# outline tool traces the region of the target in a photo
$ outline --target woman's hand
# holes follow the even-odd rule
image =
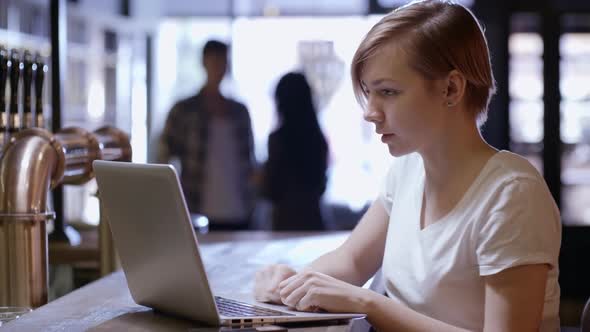
[[[310,270],[308,270],[292,276],[280,283],[280,297],[283,304],[301,311],[312,311],[323,310],[331,312],[343,312],[366,313],[373,291],[358,287],[350,284],[322,273]]]
[[[278,304],[282,304],[279,289],[279,284],[284,280],[296,274],[296,271],[284,264],[274,264],[265,267],[257,272],[255,278],[254,294],[257,301],[274,303]]]

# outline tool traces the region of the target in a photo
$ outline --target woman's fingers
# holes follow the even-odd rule
[[[276,271],[271,281],[270,286],[271,287],[278,292],[280,290],[280,286],[281,282],[291,277],[296,274],[296,272],[292,270],[278,270],[280,271]]]
[[[302,286],[304,282],[312,277],[309,272],[301,272],[303,273],[296,274],[282,281],[279,286],[281,299],[284,304],[286,299],[293,291]]]
[[[309,311],[313,312],[320,311],[321,306],[318,301],[319,297],[317,296],[320,289],[317,287],[311,287],[306,293],[298,302],[294,307],[300,311]]]
[[[307,280],[299,287],[290,292],[288,295],[281,293],[281,298],[282,302],[288,306],[293,308],[297,308],[297,306],[300,301],[308,292],[313,287],[313,282]]]
[[[280,293],[280,289],[279,284],[285,279],[295,274],[297,272],[285,265],[270,265],[256,272],[255,277],[255,281],[254,292],[256,300],[264,302],[282,303]]]
[[[256,275],[256,284],[257,300],[267,302],[282,303],[290,307],[300,311],[314,311],[327,310],[331,312],[349,312],[358,311],[359,305],[359,301],[364,298],[360,292],[362,289],[321,273],[309,270],[298,273],[289,268],[274,268],[272,269],[266,269]]]
[[[269,285],[269,291],[273,302],[278,303],[282,303],[280,292],[280,285],[282,281],[296,274],[296,272],[288,267],[281,266],[276,269],[272,279]]]
[[[327,285],[325,283],[330,281],[325,279],[325,275],[311,271],[307,271],[297,275],[291,280],[286,280],[285,283],[288,283],[281,290],[281,300],[286,304],[299,310],[301,300],[306,296],[315,294],[318,290]],[[304,307],[307,309],[300,309],[302,310],[306,310],[310,308]]]

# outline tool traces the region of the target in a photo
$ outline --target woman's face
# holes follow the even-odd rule
[[[428,81],[421,75],[410,67],[404,52],[394,46],[385,45],[374,56],[365,61],[361,74],[361,84],[367,97],[367,105],[364,115],[364,119],[375,124],[376,133],[381,135],[382,142],[387,144],[390,154],[397,157],[413,152],[423,150],[438,137],[444,121],[444,85],[442,80]]]

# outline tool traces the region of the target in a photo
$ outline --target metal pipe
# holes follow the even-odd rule
[[[116,128],[108,126],[104,126],[96,130],[94,134],[100,146],[100,160],[121,161],[131,161],[132,151],[128,135],[122,131]]]
[[[102,127],[94,133],[90,133],[80,128],[66,128],[54,135],[43,129],[35,128],[22,130],[11,137],[0,159],[0,306],[26,306],[37,307],[47,303],[47,244],[46,221],[54,216],[53,211],[48,211],[46,198],[50,188],[54,188],[59,184],[75,184],[84,183],[93,177],[91,164],[95,159],[118,160],[130,160],[131,150],[128,136],[118,129],[110,127]]]
[[[46,130],[35,128],[22,131],[12,136],[6,147],[5,153],[0,160],[0,206],[0,211],[6,213],[38,213],[45,212],[47,192],[50,184],[54,187],[59,184],[64,173],[64,152],[53,135]]]
[[[91,164],[93,160],[98,159],[100,155],[100,147],[94,135],[84,129],[75,127],[61,129],[55,136],[60,143],[61,147],[64,151],[65,159],[64,183],[71,184],[82,184],[86,182],[91,178],[92,168]]]
[[[63,151],[65,156],[65,169],[62,183],[67,184],[81,184],[85,183],[94,177],[92,166],[92,162],[97,159],[103,160],[122,161],[131,161],[131,148],[129,138],[125,133],[118,129],[110,126],[104,126],[91,133],[79,127],[71,127],[60,130],[55,136]]]
[[[0,305],[30,306],[37,307],[47,303],[47,243],[46,220],[51,217],[46,208],[47,204],[46,199],[50,185],[57,186],[63,175],[63,152],[57,145],[55,140],[49,132],[39,129],[30,129],[15,134],[10,140],[0,161]]]

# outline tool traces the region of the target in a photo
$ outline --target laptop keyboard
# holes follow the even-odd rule
[[[288,313],[265,308],[251,305],[249,304],[233,300],[217,296],[216,295],[215,299],[218,310],[221,315],[232,317],[244,317],[267,316],[294,316]]]

